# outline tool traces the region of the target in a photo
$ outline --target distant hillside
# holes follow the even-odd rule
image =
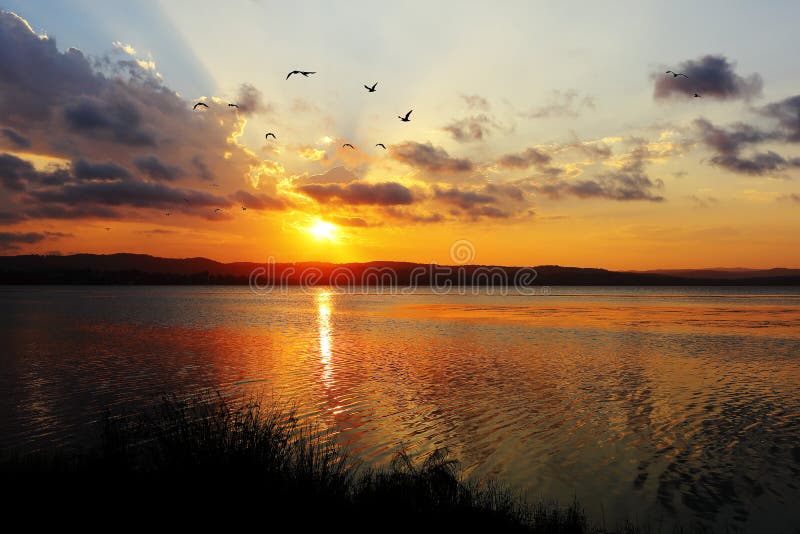
[[[721,279],[726,279],[730,280],[756,278],[793,277],[800,276],[800,269],[775,268],[767,269],[727,268],[718,268],[714,269],[686,269],[635,271],[628,271],[641,274],[656,274],[686,278]]]
[[[595,268],[583,268],[542,265],[534,268],[467,265],[454,267],[389,261],[341,264],[318,262],[263,264],[251,262],[221,263],[205,258],[163,258],[146,255],[121,253],[108,255],[79,254],[68,256],[0,256],[0,284],[223,284],[238,285],[247,284],[254,270],[259,269],[259,284],[271,280],[276,284],[343,284],[349,279],[365,285],[394,283],[398,285],[506,285],[520,279],[524,285],[622,285],[635,286],[658,285],[800,285],[800,269],[744,270],[671,270],[640,272],[621,272]]]

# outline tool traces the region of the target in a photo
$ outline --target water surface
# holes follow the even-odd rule
[[[301,415],[315,421],[361,457],[379,465],[403,445],[416,455],[447,445],[471,475],[493,476],[536,498],[579,499],[593,517],[611,524],[624,518],[653,523],[714,526],[720,529],[795,532],[800,524],[800,432],[800,293],[797,288],[641,288],[563,287],[532,296],[415,293],[410,295],[339,294],[321,289],[259,295],[240,287],[0,287],[0,448],[75,444],[93,431],[92,423],[105,408],[120,409],[142,406],[166,392],[194,392],[205,388],[270,396],[294,403]]]

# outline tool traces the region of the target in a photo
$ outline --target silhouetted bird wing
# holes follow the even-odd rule
[[[374,146],[379,147],[377,146],[384,148],[382,149],[386,149],[386,146],[382,143],[378,143]]]
[[[202,107],[208,108],[208,107],[205,103],[201,102],[197,102],[193,107],[193,111],[194,110],[199,106],[203,106]]]
[[[236,104],[230,103],[229,102],[228,107],[234,107],[238,109],[240,107]]]
[[[682,76],[688,79],[689,77],[686,75],[682,73],[679,73],[675,74],[675,77]]]
[[[409,120],[409,117],[412,112],[414,111],[412,110],[411,110],[405,115],[404,120]]]
[[[314,71],[302,71],[299,73],[306,77],[308,76],[317,73]]]
[[[274,133],[270,132],[268,134],[267,132],[265,136],[266,140],[267,138],[268,140],[271,135],[275,140],[276,138],[276,137]]]
[[[286,78],[287,81],[289,79],[291,75],[298,74],[301,72],[299,71],[295,71],[297,70],[289,72],[289,73]]]
[[[343,148],[345,147],[349,147],[354,149],[355,148],[352,144],[348,143],[344,143],[346,144],[343,144]]]

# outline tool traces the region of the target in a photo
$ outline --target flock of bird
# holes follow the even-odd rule
[[[307,77],[316,73],[316,71],[312,71],[292,70],[286,75],[286,81],[293,75],[300,75]],[[410,116],[413,110],[409,110],[405,115],[397,115],[401,122],[410,122]],[[370,86],[365,84],[364,87],[369,93],[374,93],[377,89],[378,81]],[[210,108],[205,102],[198,102],[194,104],[192,109],[195,111],[199,108]],[[265,139],[269,140],[270,137],[277,141],[277,135],[273,132],[266,132]],[[348,148],[356,151],[356,147],[350,143],[344,143],[341,148]],[[387,146],[383,143],[376,143],[374,147],[379,147],[386,151]],[[239,105],[235,103],[228,103],[227,106],[239,110]],[[213,213],[219,213],[223,212],[223,208],[215,208]],[[241,206],[242,212],[248,209],[244,206]],[[170,216],[171,212],[166,212],[164,216]],[[184,201],[188,204],[189,200],[184,197]],[[218,187],[218,184],[212,184],[213,187]]]
[[[300,75],[307,77],[316,73],[316,71],[310,71],[292,70],[286,75],[286,81],[293,75]],[[670,75],[674,78],[683,77],[688,80],[689,78],[686,74],[667,70],[665,74]],[[410,122],[410,116],[413,110],[409,110],[406,114],[396,116],[403,122]],[[376,92],[378,83],[376,82],[370,86],[365,84],[364,88],[370,93]],[[205,102],[196,102],[192,109],[204,108],[208,109],[209,107]],[[267,140],[271,137],[277,141],[277,136],[272,132],[268,132],[264,135]],[[344,143],[341,147],[356,150],[356,147],[350,143]],[[227,106],[239,110],[239,105],[235,103],[228,103]],[[383,143],[376,143],[375,146],[386,150],[387,146]],[[223,208],[215,208],[214,213],[219,213],[223,212]],[[693,92],[693,98],[701,98],[700,94]],[[241,206],[241,211],[247,211],[246,206]],[[170,216],[172,212],[165,212],[164,216]],[[188,204],[189,200],[185,198],[183,200]],[[218,184],[212,184],[213,187],[218,187]],[[105,228],[106,232],[111,228]]]

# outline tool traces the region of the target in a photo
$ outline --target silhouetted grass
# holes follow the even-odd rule
[[[119,518],[108,526],[114,529],[158,514],[158,525],[252,524],[282,531],[312,527],[336,527],[334,531],[460,531],[560,533],[611,532],[591,525],[578,503],[563,506],[527,503],[508,489],[491,481],[464,481],[458,463],[442,448],[416,462],[404,452],[399,453],[386,469],[366,468],[341,448],[300,423],[292,411],[255,402],[231,402],[218,396],[187,400],[170,397],[145,414],[129,417],[105,416],[101,421],[97,445],[70,453],[41,451],[24,455],[8,455],[0,461],[0,475],[7,488],[15,488],[16,496],[5,503],[29,499],[49,503],[44,509],[68,510],[93,516],[99,510]],[[639,532],[628,525],[614,532]],[[277,529],[282,524],[294,525],[291,529]]]

